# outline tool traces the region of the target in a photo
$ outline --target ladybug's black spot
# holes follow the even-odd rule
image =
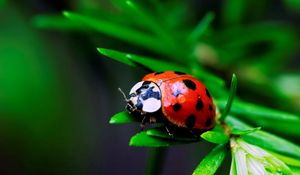
[[[211,98],[211,96],[207,88],[206,89],[205,88],[207,97]]]
[[[196,104],[196,110],[198,111],[202,110],[204,106],[203,102],[199,97]]]
[[[175,74],[180,75],[185,75],[186,73],[181,72],[177,71],[174,71]]]
[[[145,81],[142,83],[142,87],[147,88],[148,86],[151,82],[152,81]]]
[[[181,105],[178,103],[177,103],[172,106],[174,111],[176,112],[180,110],[181,109]]]
[[[205,123],[206,128],[207,127],[210,127],[212,123],[212,118],[208,118]]]
[[[209,110],[212,111],[213,111],[213,108],[211,104],[209,106]]]
[[[191,115],[186,118],[185,125],[189,128],[193,128],[195,124],[196,120],[195,114],[194,116],[193,114]]]
[[[158,75],[163,73],[165,72],[155,72],[154,75]]]
[[[186,80],[183,80],[183,82],[187,88],[188,87],[190,89],[195,90],[196,88],[196,84],[192,81],[188,79],[184,79]]]

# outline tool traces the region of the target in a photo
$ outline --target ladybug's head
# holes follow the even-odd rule
[[[149,81],[143,81],[136,83],[131,89],[129,95],[129,99],[126,99],[127,103],[127,107],[126,107],[129,112],[137,112],[141,114],[152,113],[156,112],[160,109],[162,105],[161,100],[161,93],[159,88],[157,84],[153,82]]]

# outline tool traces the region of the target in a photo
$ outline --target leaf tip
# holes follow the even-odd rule
[[[109,121],[109,124],[115,124],[116,122],[117,121],[113,118],[112,117]]]

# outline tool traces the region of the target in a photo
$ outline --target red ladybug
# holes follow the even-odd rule
[[[155,121],[160,117],[172,124],[180,128],[185,128],[194,130],[202,130],[200,131],[208,130],[214,127],[215,123],[215,115],[216,117],[215,106],[211,96],[207,88],[198,80],[190,75],[180,72],[167,71],[165,72],[157,72],[148,74],[139,82],[134,85],[130,91],[129,95],[129,99],[126,99],[127,103],[127,108],[130,113],[134,113],[143,118],[142,124],[149,121]]]

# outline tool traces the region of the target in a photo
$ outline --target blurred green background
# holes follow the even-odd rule
[[[140,174],[144,173],[148,149],[127,146],[130,136],[139,131],[139,127],[130,125],[112,126],[108,124],[110,116],[124,109],[124,101],[116,88],[120,87],[126,92],[146,71],[140,68],[133,68],[103,57],[97,52],[96,47],[103,47],[161,58],[159,54],[117,38],[101,33],[97,33],[87,28],[63,20],[62,10],[74,11],[122,24],[129,24],[130,20],[122,17],[118,8],[114,7],[110,1],[91,0],[55,1],[30,0],[25,2],[0,0],[0,170],[0,174]],[[294,113],[300,115],[300,60],[299,56],[300,4],[299,0],[266,0],[255,2],[249,0],[205,1],[189,0],[191,1],[163,1],[157,9],[165,12],[167,25],[175,27],[174,35],[179,38],[188,31],[209,11],[215,12],[215,19],[212,24],[213,29],[197,43],[194,51],[206,69],[215,73],[226,80],[230,79],[231,73],[236,72],[239,78],[239,96],[250,101]],[[207,150],[211,149],[212,145],[200,143],[170,148],[163,174],[190,174]],[[61,18],[54,18],[53,23],[45,23],[39,19],[43,14],[61,16]],[[144,5],[148,5],[156,0],[148,0]],[[299,137],[293,137],[294,141],[300,143]],[[223,167],[219,172],[227,169]]]

